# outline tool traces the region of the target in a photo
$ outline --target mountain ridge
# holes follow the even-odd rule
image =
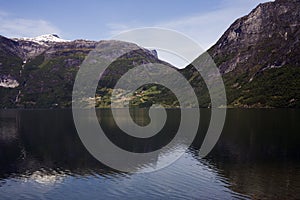
[[[221,73],[225,84],[227,95],[228,105],[231,107],[300,107],[300,77],[299,73],[300,61],[300,1],[296,0],[285,1],[280,0],[273,2],[269,2],[260,4],[247,15],[238,19],[228,28],[215,45],[214,45],[207,51],[213,58]],[[200,93],[207,93],[200,77],[193,75],[195,72],[192,65],[190,65],[182,71],[187,77],[194,77],[189,79]],[[201,100],[204,102],[210,101],[206,96],[206,100]],[[206,103],[204,107],[209,105]]]
[[[141,63],[166,63],[159,60],[155,51],[136,46],[136,44],[113,40],[107,41],[99,41],[79,40],[69,41],[49,42],[45,45],[26,39],[21,39],[15,40],[6,38],[2,36],[0,38],[0,88],[1,104],[2,108],[63,108],[71,106],[73,84],[79,67],[89,52],[97,47],[100,48],[111,47],[116,49],[115,53],[124,61],[121,64],[112,66],[107,70],[107,75],[101,76],[105,81],[100,83],[111,87],[121,75],[119,72],[124,73],[133,67]],[[112,55],[103,55],[107,59],[111,59]],[[131,53],[123,55],[126,49]]]
[[[300,0],[276,0],[276,1],[260,4],[247,15],[238,19],[228,28],[215,45],[210,48],[208,52],[214,60],[222,75],[226,89],[228,107],[257,108],[276,108],[285,107],[300,108]],[[70,107],[71,100],[70,93],[74,79],[81,63],[89,52],[97,46],[99,42],[84,40],[49,42],[45,45],[28,40],[19,39],[16,41],[0,36],[0,90],[2,107],[19,107],[23,108],[40,107],[46,108],[55,106],[60,107]],[[128,70],[139,64],[155,62],[162,63],[172,66],[158,59],[156,52],[141,48],[130,55],[125,55],[114,65],[99,84],[96,96],[98,107],[109,107],[111,91],[116,81]],[[141,107],[150,106],[155,103],[161,103],[167,107],[175,107],[179,106],[171,91],[161,87],[149,86],[138,90],[132,100],[134,105]],[[185,68],[178,71],[184,75],[197,93],[200,107],[210,107],[210,100],[209,93],[201,76],[193,66],[193,64],[201,64],[201,56]]]

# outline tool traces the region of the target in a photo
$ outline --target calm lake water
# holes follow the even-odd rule
[[[78,137],[73,121],[71,110],[0,110],[0,199],[134,199],[296,199],[300,199],[300,110],[282,109],[229,109],[227,115],[225,126],[220,139],[211,153],[204,159],[199,158],[198,154],[210,117],[209,109],[202,109],[200,127],[196,138],[185,154],[173,164],[161,170],[150,173],[125,173],[110,169],[92,157],[87,151]],[[120,131],[116,125],[109,110],[98,110],[99,121],[109,138],[117,144],[128,150],[139,152],[158,148],[174,137],[174,131],[177,127],[180,110],[168,110],[168,121],[161,134],[148,143],[131,140],[120,134]],[[150,122],[146,110],[135,110],[132,115],[137,124],[144,125]],[[174,153],[185,144],[178,143],[169,150]]]

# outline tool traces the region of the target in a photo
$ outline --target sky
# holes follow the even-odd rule
[[[54,33],[58,34],[61,38],[71,40],[77,39],[100,40],[109,39],[113,36],[123,31],[136,28],[151,27],[158,27],[170,29],[178,31],[188,36],[196,41],[203,49],[207,49],[215,43],[230,25],[238,18],[247,14],[260,3],[267,2],[267,0],[193,0],[186,1],[180,0],[153,0],[149,1],[137,0],[109,0],[105,1],[97,0],[84,1],[80,0],[67,0],[63,1],[59,0],[46,1],[42,0],[14,1],[0,0],[0,35],[12,38],[15,37],[33,37],[45,34]]]

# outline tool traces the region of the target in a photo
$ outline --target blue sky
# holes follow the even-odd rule
[[[31,37],[43,34],[56,33],[63,39],[84,39],[97,40],[108,39],[114,35],[122,31],[134,28],[149,27],[153,26],[177,30],[189,36],[199,43],[205,49],[213,45],[234,20],[248,13],[260,3],[268,1],[266,0],[192,0],[187,1],[179,0],[153,0],[149,1],[137,0],[109,0],[105,1],[97,0],[86,1],[72,0],[60,0],[45,1],[41,0],[15,1],[0,0],[0,34],[9,37]]]

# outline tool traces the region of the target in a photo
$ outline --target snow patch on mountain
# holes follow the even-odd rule
[[[28,41],[37,43],[41,45],[48,45],[50,43],[68,42],[70,42],[70,40],[65,40],[60,38],[58,35],[54,34],[45,34],[47,35],[43,35],[31,38],[26,37],[22,38],[15,38],[14,40],[18,41],[22,40],[24,41]]]
[[[0,87],[9,88],[15,88],[19,86],[19,85],[18,81],[9,76],[5,76],[1,78],[0,76]]]

